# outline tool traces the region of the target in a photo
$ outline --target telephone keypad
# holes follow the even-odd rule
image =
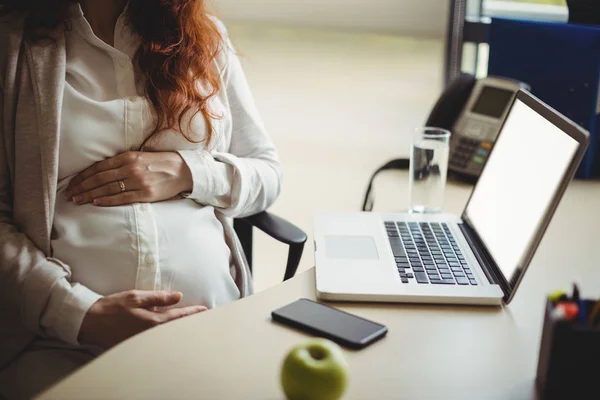
[[[459,141],[454,148],[450,163],[453,167],[464,170],[479,169],[488,155],[491,148],[491,143],[466,137],[461,137]]]
[[[476,152],[477,155],[481,157],[486,157],[488,154],[489,153],[488,150],[482,148],[478,148]]]

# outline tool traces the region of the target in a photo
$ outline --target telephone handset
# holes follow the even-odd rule
[[[460,74],[444,91],[434,106],[426,122],[426,126],[446,129],[451,132],[449,165],[448,170],[450,180],[454,177],[474,183],[479,176],[496,139],[514,97],[519,89],[531,90],[528,85],[512,79],[497,77],[488,77],[477,79],[469,74]],[[373,210],[374,200],[372,194],[372,184],[374,179],[379,172],[392,169],[409,169],[409,159],[398,159],[390,161],[378,169],[371,178],[363,204],[363,211],[369,211]]]

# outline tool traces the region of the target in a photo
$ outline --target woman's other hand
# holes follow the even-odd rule
[[[178,292],[142,291],[133,290],[104,297],[94,303],[85,316],[81,326],[78,339],[80,343],[94,345],[106,349],[110,348],[131,337],[150,328],[166,323],[170,321],[205,311],[207,308],[203,306],[192,306],[180,308],[173,308],[163,312],[150,311],[155,307],[166,307],[175,305],[181,301],[182,294]]]
[[[99,162],[86,169],[73,178],[65,192],[67,199],[79,205],[90,203],[99,206],[117,206],[135,203],[151,203],[170,199],[183,192],[191,192],[193,187],[192,174],[182,157],[177,152],[128,152]]]

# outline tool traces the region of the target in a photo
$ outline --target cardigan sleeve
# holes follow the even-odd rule
[[[275,147],[266,130],[256,105],[241,64],[223,24],[217,21],[225,43],[220,63],[224,64],[221,71],[223,86],[230,108],[232,129],[230,146],[227,152],[199,150],[184,150],[178,151],[192,172],[193,182],[193,191],[186,196],[201,204],[214,206],[226,215],[233,217],[241,217],[258,213],[265,210],[273,204],[281,191],[282,170]]]
[[[101,297],[83,286],[69,283],[70,269],[59,261],[48,257],[23,233],[15,225],[12,218],[12,207],[13,193],[6,145],[8,141],[5,136],[3,115],[4,93],[0,89],[0,163],[0,305],[4,314],[16,316],[25,327],[37,335],[55,337],[71,344],[76,344],[80,325],[89,307]]]
[[[15,89],[7,79],[6,75],[14,75],[16,57],[9,58],[9,49],[14,53],[19,46],[18,22],[0,20],[0,92],[0,367],[25,345],[25,336],[34,335],[54,337],[71,344],[77,344],[80,324],[91,305],[101,297],[83,286],[70,282],[71,274],[70,268],[60,261],[47,256],[30,238],[14,220],[14,167],[14,157],[15,139],[12,101]],[[9,69],[14,73],[8,74]]]

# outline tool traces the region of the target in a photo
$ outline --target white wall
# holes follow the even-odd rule
[[[378,32],[407,34],[416,36],[435,37],[444,38],[448,9],[449,0],[264,0],[212,0],[219,16],[228,22],[248,21],[323,27],[329,28],[356,29]]]

